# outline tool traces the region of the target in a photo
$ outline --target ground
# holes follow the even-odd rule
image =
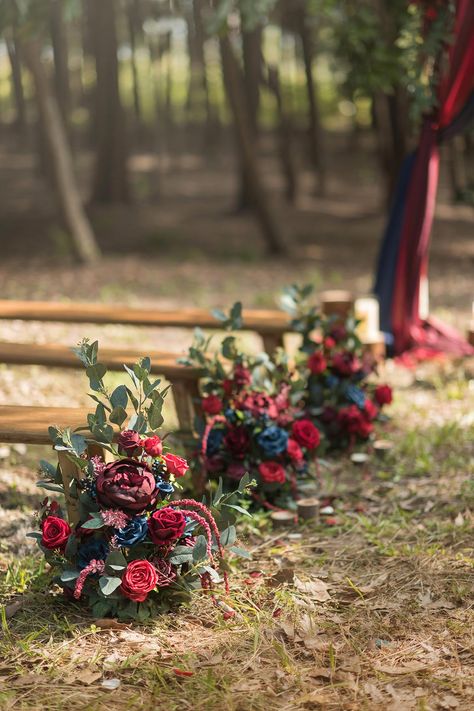
[[[237,614],[229,617],[203,593],[190,608],[143,627],[104,626],[45,587],[47,575],[26,533],[32,526],[32,512],[41,495],[35,488],[35,464],[43,448],[0,448],[0,594],[4,607],[0,648],[0,709],[123,709],[148,708],[243,711],[320,709],[415,711],[474,708],[473,539],[474,482],[473,451],[474,364],[432,363],[410,371],[389,362],[380,376],[394,384],[397,393],[384,434],[397,445],[389,460],[371,459],[367,469],[354,468],[345,457],[323,468],[323,493],[335,496],[335,526],[321,522],[287,530],[271,530],[264,515],[241,527],[241,542],[253,553],[251,562],[234,562],[230,597],[224,600]],[[348,156],[351,172],[341,180],[333,178],[329,199],[315,199],[307,189],[297,209],[277,205],[291,242],[291,258],[283,262],[264,260],[252,219],[228,215],[232,197],[231,172],[206,170],[190,156],[167,173],[162,204],[94,214],[107,255],[96,267],[79,267],[61,256],[61,239],[51,237],[51,207],[41,191],[26,200],[20,185],[31,185],[31,166],[16,145],[3,146],[2,181],[7,196],[0,211],[5,253],[0,268],[3,297],[80,299],[171,306],[185,305],[226,306],[238,297],[248,306],[273,305],[280,288],[291,281],[314,281],[317,287],[344,286],[361,293],[370,289],[373,260],[383,223],[378,192],[370,172],[357,182],[357,161]],[[443,189],[437,212],[432,256],[431,291],[434,313],[465,329],[469,320],[472,283],[472,208],[450,205]],[[75,344],[84,334],[108,344],[132,343],[177,351],[187,346],[190,335],[183,332],[16,323],[2,324],[2,339]],[[72,405],[86,403],[84,374],[22,367],[0,367],[1,403]],[[117,239],[115,254],[110,253],[112,233]],[[175,414],[169,408],[167,423],[172,427]],[[38,203],[44,211],[33,220]],[[340,145],[339,168],[345,154]]]

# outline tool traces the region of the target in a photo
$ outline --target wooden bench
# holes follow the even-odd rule
[[[219,323],[206,309],[196,308],[186,308],[178,310],[161,310],[149,307],[145,308],[89,303],[69,303],[53,302],[0,300],[0,319],[15,319],[29,321],[39,321],[73,323],[115,324],[135,326],[193,328],[198,327],[208,330],[219,330]],[[290,331],[288,315],[282,311],[274,310],[244,310],[243,314],[244,330],[254,331],[261,336],[266,351],[270,353],[278,346],[283,345],[283,335]]]
[[[85,408],[33,407],[27,406],[0,406],[0,443],[16,444],[16,443],[53,446],[48,431],[49,426],[57,426],[64,429],[69,427],[73,430],[87,425],[87,415],[90,409]],[[61,470],[69,521],[73,524],[79,521],[77,500],[70,490],[70,486],[73,480],[79,477],[79,472],[76,466],[68,457],[64,451],[57,451],[58,459]],[[92,445],[90,453],[100,453],[102,448]]]
[[[180,429],[185,432],[191,431],[193,427],[194,415],[194,399],[198,397],[199,369],[178,364],[176,354],[166,353],[159,351],[146,351],[151,360],[151,373],[162,376],[172,384],[171,390],[175,405]],[[20,365],[37,365],[51,367],[82,369],[83,366],[76,355],[67,346],[56,344],[41,344],[0,342],[0,363]],[[123,363],[130,367],[146,354],[135,349],[101,348],[99,352],[99,359],[109,370],[123,371]]]

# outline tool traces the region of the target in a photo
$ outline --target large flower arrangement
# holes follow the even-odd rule
[[[232,545],[236,536],[233,521],[237,507],[232,500],[233,494],[224,495],[218,490],[211,508],[191,499],[171,500],[172,496],[189,467],[187,461],[167,449],[166,438],[159,437],[155,431],[163,424],[162,408],[166,391],[159,389],[159,381],[150,382],[150,360],[143,359],[131,369],[126,368],[131,380],[131,386],[120,385],[110,393],[104,381],[107,369],[97,361],[97,344],[84,341],[77,351],[87,370],[94,400],[97,404],[96,411],[87,418],[90,435],[52,428],[50,432],[56,449],[65,451],[80,473],[67,494],[77,498],[77,521],[69,523],[57,502],[45,499],[38,514],[40,532],[32,534],[56,575],[55,579],[68,597],[86,602],[96,617],[113,616],[143,620],[156,612],[169,610],[173,604],[186,600],[194,589],[201,587],[208,589],[223,576],[227,590],[227,565],[224,559],[224,544],[238,554],[246,553]],[[45,477],[38,485],[50,490],[64,494],[64,484],[60,470],[44,460],[40,468]],[[91,455],[91,449],[99,446],[107,456]],[[244,493],[248,484],[248,476],[240,483],[239,492]],[[126,408],[130,404],[134,412],[130,419]]]
[[[377,384],[370,376],[376,372],[376,364],[372,356],[364,351],[356,330],[358,323],[352,316],[343,322],[336,317],[324,317],[309,302],[312,286],[292,286],[285,290],[282,303],[292,316],[291,327],[302,335],[302,345],[296,362],[305,383],[305,406],[308,416],[324,434],[329,447],[343,449],[367,442],[373,435],[375,422],[385,419],[381,409],[392,402],[392,390],[387,384]]]
[[[222,475],[229,486],[235,484],[247,471],[258,482],[254,497],[265,503],[283,505],[296,496],[299,482],[314,475],[316,457],[321,439],[319,431],[302,410],[302,383],[290,366],[286,355],[281,351],[271,360],[266,353],[255,356],[245,355],[238,347],[235,336],[230,335],[223,339],[218,352],[210,356],[208,352],[210,342],[198,331],[185,363],[199,365],[202,371],[202,396],[200,404],[203,419],[196,424],[201,435],[199,443],[200,462],[206,476]],[[218,312],[225,328],[232,330],[241,327],[241,306],[238,302],[232,307],[229,318]]]

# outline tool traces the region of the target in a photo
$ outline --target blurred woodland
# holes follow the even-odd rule
[[[192,201],[194,207],[184,228],[188,245],[211,253],[222,249],[222,230],[236,233],[237,253],[244,254],[257,242],[268,255],[294,254],[299,238],[317,244],[325,238],[324,214],[360,218],[372,213],[381,218],[370,236],[376,246],[404,156],[415,146],[420,124],[434,104],[433,67],[451,32],[449,2],[439,4],[427,42],[420,38],[426,17],[423,2],[387,0],[0,0],[0,150],[2,155],[0,213],[3,254],[60,256],[73,254],[83,262],[95,262],[101,253],[126,252],[139,245],[144,252],[172,250],[177,222]],[[454,138],[442,149],[445,202],[471,204],[473,197],[473,133]],[[207,236],[225,212],[227,226]],[[247,222],[235,231],[231,223],[245,214]],[[298,220],[306,212],[311,214],[303,228]],[[255,233],[245,228],[250,218]]]

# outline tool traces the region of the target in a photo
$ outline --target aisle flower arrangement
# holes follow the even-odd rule
[[[233,522],[237,511],[243,511],[235,502],[235,493],[225,494],[219,488],[210,507],[192,499],[173,499],[189,467],[186,460],[169,450],[165,438],[156,433],[163,423],[162,409],[166,390],[159,390],[160,380],[150,381],[150,360],[143,359],[131,369],[125,366],[131,381],[130,385],[119,385],[110,393],[105,383],[106,369],[97,359],[98,345],[84,341],[76,351],[86,368],[96,409],[88,418],[87,434],[52,427],[50,433],[56,449],[65,451],[77,468],[78,474],[67,495],[77,498],[77,521],[69,522],[58,503],[48,498],[44,500],[38,515],[39,531],[32,534],[56,575],[55,579],[67,597],[85,603],[96,617],[110,616],[143,620],[189,599],[192,591],[201,588],[208,590],[216,583],[223,582],[228,593],[227,566],[224,547],[229,547],[237,555],[246,553],[234,545],[236,532]],[[48,490],[65,494],[60,468],[43,461],[40,467],[44,477],[38,484]],[[240,483],[238,494],[244,494],[250,478],[246,477]],[[129,405],[134,412],[130,418],[127,409]],[[104,454],[91,454],[92,448]]]
[[[357,333],[358,322],[352,316],[343,322],[336,318],[322,316],[316,308],[308,303],[313,288],[293,286],[285,290],[282,303],[292,316],[291,327],[302,335],[302,342],[296,365],[305,383],[305,409],[309,418],[325,436],[328,447],[335,449],[346,449],[366,443],[372,438],[376,422],[386,419],[382,411],[384,407],[392,402],[392,391],[389,385],[376,383],[371,377],[376,371],[376,363],[370,354],[366,354]]]
[[[201,465],[206,477],[223,476],[228,487],[234,486],[247,471],[257,482],[257,490],[253,496],[266,504],[285,505],[289,500],[297,497],[299,482],[314,477],[321,440],[320,430],[304,415],[302,381],[290,366],[287,356],[281,351],[272,358],[265,354],[250,357],[239,349],[235,336],[231,335],[224,338],[217,353],[209,356],[210,341],[198,330],[188,355],[182,362],[199,366],[202,371],[202,395],[199,407],[203,418],[196,424],[201,436],[198,447]],[[234,330],[241,326],[241,306],[238,302],[231,309],[229,318],[218,312],[224,328]]]

